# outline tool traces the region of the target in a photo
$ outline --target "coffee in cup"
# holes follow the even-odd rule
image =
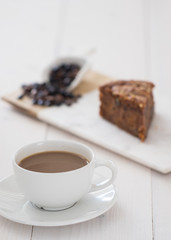
[[[48,151],[46,152],[42,152],[38,153],[28,156],[20,161],[18,164],[21,167],[28,170],[38,172],[50,173],[65,172],[75,170],[79,168],[83,167],[89,163],[88,158],[87,160],[84,156],[74,153],[70,152],[58,151]]]
[[[33,143],[20,148],[15,154],[13,160],[13,167],[17,182],[26,198],[39,208],[47,210],[62,210],[70,207],[82,198],[86,193],[103,189],[112,184],[116,176],[116,168],[113,162],[108,160],[99,161],[95,160],[94,155],[91,149],[85,145],[80,143],[69,141],[43,141],[41,142]],[[100,166],[106,166],[112,171],[112,177],[105,182],[98,184],[93,184],[94,169]]]

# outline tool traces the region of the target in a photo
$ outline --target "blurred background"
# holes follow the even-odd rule
[[[77,0],[32,0],[28,1],[14,0],[0,0],[0,28],[1,32],[0,43],[0,95],[15,89],[23,83],[31,82],[41,80],[44,69],[55,59],[62,54],[78,54],[83,55],[90,51],[94,52],[90,57],[93,69],[111,76],[118,79],[141,79],[150,80],[157,84],[156,91],[160,90],[169,94],[169,89],[165,88],[165,82],[170,81],[171,73],[170,69],[171,57],[171,27],[170,29],[171,17],[170,13],[171,5],[171,1],[167,0],[84,0],[81,1]]]
[[[153,81],[156,86],[154,90],[156,103],[156,107],[163,106],[170,117],[169,111],[171,107],[166,108],[165,101],[171,105],[171,90],[169,86],[171,79],[171,0],[38,0],[0,0],[0,97],[19,88],[21,84],[36,82],[42,80],[44,70],[59,56],[76,54],[82,56],[92,53],[88,57],[92,64],[93,70],[103,73],[117,79],[139,79]],[[127,160],[116,155],[119,171],[117,182],[120,196],[117,208],[108,215],[108,220],[104,217],[100,218],[96,225],[96,221],[88,223],[85,228],[81,225],[66,229],[41,229],[36,227],[30,236],[30,231],[26,232],[22,225],[19,229],[0,218],[0,234],[4,228],[5,234],[0,236],[10,236],[9,239],[21,239],[20,232],[28,239],[40,234],[40,239],[49,239],[49,235],[58,236],[67,236],[76,239],[82,236],[101,239],[109,239],[116,235],[120,239],[147,239],[170,240],[171,232],[170,224],[171,214],[170,204],[171,200],[171,174],[165,176]],[[0,126],[1,166],[0,179],[12,173],[11,158],[13,152],[22,145],[44,139],[75,139],[73,136],[19,113],[9,105],[0,100]],[[113,159],[114,154],[93,146],[101,158],[106,155]],[[167,135],[168,131],[164,131],[163,136]],[[162,126],[162,118],[158,118]],[[171,122],[168,117],[167,122]],[[167,139],[170,140],[170,134]]]

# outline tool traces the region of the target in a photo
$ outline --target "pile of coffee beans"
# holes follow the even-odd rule
[[[28,85],[23,85],[22,87],[23,93],[18,98],[18,99],[22,99],[25,95],[32,99],[32,103],[37,105],[52,106],[52,105],[59,106],[62,104],[65,104],[69,106],[75,102],[76,102],[80,95],[76,95],[72,93],[67,91],[67,87],[71,84],[80,69],[79,65],[73,64],[60,64],[62,65],[56,67],[51,70],[49,76],[49,80],[48,82],[40,83],[36,83]]]
[[[61,89],[62,88],[67,88],[72,82],[75,78],[77,74],[80,69],[80,67],[78,65],[74,64],[61,64],[61,65],[56,67],[51,70],[49,78],[50,83]]]

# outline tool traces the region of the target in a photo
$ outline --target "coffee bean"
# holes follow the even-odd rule
[[[72,99],[66,99],[65,102],[65,104],[69,106],[72,105],[73,101]]]
[[[73,98],[75,96],[70,92],[64,92],[63,95],[68,98]]]
[[[33,99],[32,102],[32,104],[35,104],[33,105],[37,104],[37,100],[35,99]]]
[[[72,79],[71,81],[71,78],[66,77],[65,79],[64,77],[64,85],[67,86],[71,83]]]
[[[58,106],[64,103],[65,104],[69,106],[75,102],[78,101],[76,100],[80,97],[79,95],[75,95],[71,92],[67,92],[66,87],[70,85],[73,80],[76,76],[80,68],[77,64],[65,64],[65,63],[58,66],[54,67],[51,71],[49,75],[49,81],[47,82],[39,83],[35,83],[28,85],[22,85],[23,93],[23,94],[18,97],[18,99],[22,99],[25,95],[31,98],[33,104],[49,106],[54,105]]]
[[[45,106],[51,106],[52,104],[52,102],[48,100],[45,100],[44,103]]]
[[[41,90],[41,96],[43,97],[48,96],[49,92],[49,91],[45,89],[46,90]]]
[[[33,88],[30,93],[32,96],[35,96],[37,93],[38,92],[37,89]]]
[[[43,105],[44,103],[43,99],[38,99],[37,102],[38,105]]]
[[[62,102],[58,102],[56,101],[55,100],[54,105],[59,106],[63,103]]]
[[[22,95],[18,96],[18,99],[22,99],[25,95],[26,94],[20,94]]]
[[[40,91],[38,91],[37,96],[39,98],[43,97],[43,93],[40,89]]]
[[[33,89],[34,87],[35,89],[39,88],[39,84],[38,83],[34,83],[33,85]]]
[[[54,100],[60,102],[61,102],[65,99],[64,98],[62,95],[58,94],[55,96],[54,95]]]
[[[54,95],[56,91],[54,86],[51,85],[48,90],[49,93],[53,95],[53,93]]]

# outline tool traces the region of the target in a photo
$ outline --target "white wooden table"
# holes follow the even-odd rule
[[[85,52],[93,47],[96,51],[92,58],[93,68],[99,71],[121,79],[145,79],[153,81],[156,85],[155,91],[162,91],[170,102],[171,80],[171,44],[171,13],[171,2],[167,0],[93,0],[60,0],[24,1],[0,0],[0,96],[17,88],[22,84],[42,79],[41,75],[46,66],[60,54],[70,52]],[[65,139],[76,140],[86,143],[95,151],[96,155],[113,160],[117,163],[119,171],[116,183],[118,190],[118,200],[116,205],[104,215],[87,222],[70,226],[60,227],[33,227],[15,223],[0,217],[0,239],[4,240],[9,239],[24,240],[77,239],[114,240],[171,240],[171,174],[163,175],[135,163],[127,159],[107,151],[74,136],[24,115],[0,100],[0,179],[12,173],[11,158],[12,153],[20,146],[34,141],[46,139]]]

